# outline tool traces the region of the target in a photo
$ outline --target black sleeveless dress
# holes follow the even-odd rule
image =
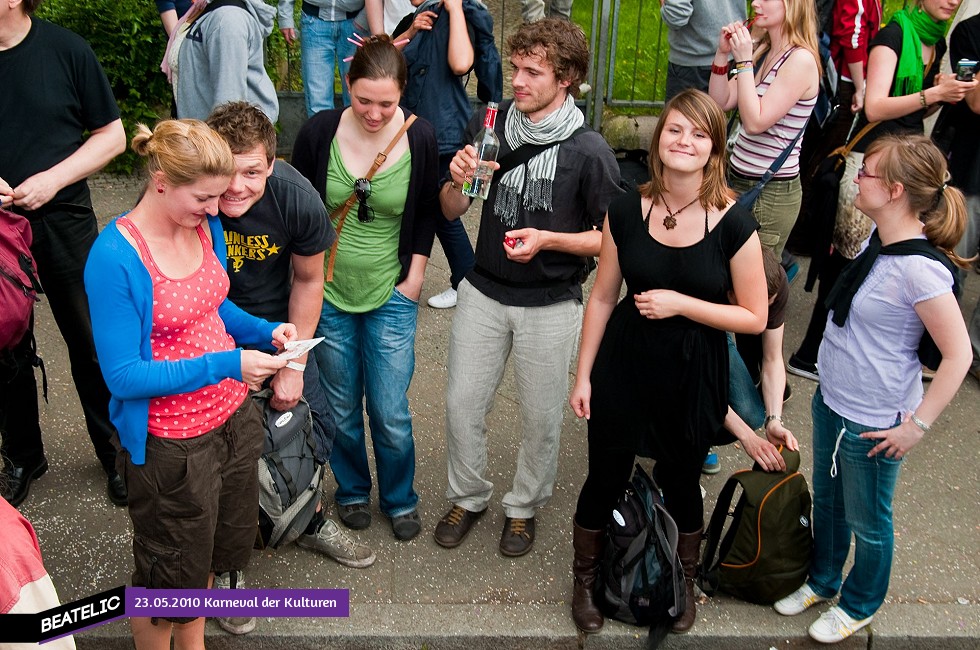
[[[728,353],[726,333],[679,316],[654,321],[639,314],[633,296],[651,289],[669,289],[714,303],[729,304],[727,292],[732,288],[729,261],[758,227],[750,212],[734,205],[705,237],[689,247],[664,246],[650,235],[644,224],[639,193],[634,192],[616,199],[608,209],[608,227],[618,249],[618,261],[628,289],[625,298],[615,307],[608,322],[592,370],[591,418],[589,424],[590,446],[595,444],[669,462],[702,462],[708,446],[733,442],[734,438],[724,430],[723,423],[728,404]]]

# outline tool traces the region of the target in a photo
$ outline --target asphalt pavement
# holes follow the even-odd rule
[[[646,631],[610,621],[598,635],[580,636],[571,620],[571,524],[575,501],[586,472],[586,427],[566,408],[555,496],[537,515],[537,540],[531,553],[519,559],[503,558],[497,549],[504,516],[499,502],[512,480],[520,434],[518,396],[509,368],[488,418],[489,476],[497,487],[489,511],[457,550],[441,549],[431,537],[436,521],[448,510],[444,427],[447,347],[452,311],[424,307],[424,300],[448,287],[448,265],[437,243],[427,271],[418,322],[416,371],[410,393],[417,453],[417,479],[423,533],[410,542],[398,542],[373,502],[374,525],[355,535],[378,553],[376,565],[364,570],[349,569],[294,545],[276,552],[255,552],[246,576],[250,588],[349,588],[351,617],[340,619],[260,619],[254,633],[234,638],[209,621],[206,641],[211,648],[382,648],[386,649],[561,648],[642,648]],[[980,425],[980,384],[968,376],[951,405],[905,461],[895,498],[895,558],[888,598],[871,625],[840,646],[847,648],[980,648],[980,524],[976,487],[980,482],[977,436]],[[48,569],[64,603],[128,583],[132,569],[131,526],[126,510],[114,507],[105,495],[105,477],[90,445],[69,371],[67,353],[45,301],[37,309],[37,337],[50,382],[48,405],[41,404],[41,419],[50,471],[35,483],[21,510],[34,524]],[[766,608],[719,596],[700,603],[697,623],[689,634],[669,637],[663,648],[789,648],[813,646],[805,629],[825,607],[788,619]],[[810,402],[816,383],[789,375],[794,397],[785,405],[784,420],[801,441],[804,475],[811,474]],[[135,203],[139,185],[129,177],[97,176],[91,185],[101,223]],[[804,292],[802,279],[794,284],[787,317],[785,352],[787,356],[801,340],[814,296]],[[127,622],[115,622],[77,635],[78,648],[105,650],[132,647]],[[723,472],[703,479],[708,513],[729,473],[752,463],[734,446],[718,450]],[[971,274],[966,286],[963,312],[971,311],[980,291],[980,276]],[[474,238],[478,218],[473,210],[463,219]],[[329,472],[323,488],[331,496],[335,485]]]

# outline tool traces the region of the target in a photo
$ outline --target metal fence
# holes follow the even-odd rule
[[[589,37],[592,57],[588,78],[592,91],[585,96],[584,101],[587,118],[594,128],[600,128],[605,110],[628,113],[662,107],[667,63],[667,31],[660,18],[660,0],[577,0],[573,9],[573,20],[583,27]],[[521,25],[521,0],[485,0],[494,18],[499,50],[504,57],[506,38]],[[505,61],[505,95],[509,94],[509,71]]]
[[[587,117],[597,131],[601,126],[604,109],[609,108],[628,112],[643,108],[658,108],[663,107],[667,60],[666,30],[660,17],[660,0],[642,0],[631,2],[625,9],[621,0],[593,0],[592,19],[589,27],[592,62],[588,80],[593,89],[587,103]]]

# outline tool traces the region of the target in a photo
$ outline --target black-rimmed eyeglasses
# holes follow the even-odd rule
[[[359,204],[357,215],[358,219],[361,223],[369,223],[373,221],[375,217],[374,210],[366,203],[371,194],[371,183],[369,179],[363,178],[358,178],[354,184],[354,191]]]

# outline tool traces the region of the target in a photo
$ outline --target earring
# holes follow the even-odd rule
[[[164,193],[164,188],[159,186],[156,189],[157,193],[161,194]]]

